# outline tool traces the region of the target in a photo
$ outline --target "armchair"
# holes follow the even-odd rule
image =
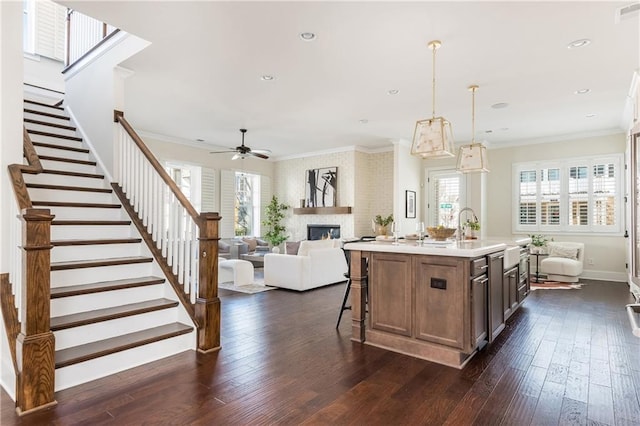
[[[265,285],[301,291],[345,281],[345,274],[348,269],[344,253],[340,246],[340,240],[325,240],[301,241],[297,255],[268,253],[264,257],[264,279]]]
[[[565,282],[579,282],[579,275],[583,272],[584,252],[584,244],[573,242],[550,242],[547,246],[548,256],[540,262],[540,268],[542,273],[546,274],[549,280]]]

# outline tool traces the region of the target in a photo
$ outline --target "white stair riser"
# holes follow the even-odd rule
[[[109,238],[126,238],[132,236],[130,225],[53,225],[51,227],[51,240],[72,239],[96,239],[108,237]]]
[[[75,130],[42,124],[33,123],[29,122],[25,122],[24,125],[28,130],[35,130],[44,132],[53,133],[58,135],[71,136],[79,136]],[[35,119],[41,121],[47,122],[47,120]],[[65,126],[69,126],[71,124],[64,124]]]
[[[140,243],[129,243],[125,244],[113,244],[97,245],[75,246],[54,246],[51,251],[51,262],[72,261],[76,260],[108,258],[122,257],[139,256],[141,251]],[[112,239],[112,235],[103,235],[103,238],[107,237]]]
[[[30,140],[34,141],[53,144],[58,145],[63,145],[73,147],[81,147],[86,148],[82,141],[68,139],[51,136],[39,135],[34,134],[30,134]]]
[[[41,121],[49,123],[62,125],[69,126],[73,126],[73,123],[69,120],[57,118],[35,113],[25,112],[23,113],[24,118]],[[55,112],[50,112],[57,115],[67,116],[63,111],[58,111],[61,113]],[[36,108],[31,108],[29,105],[25,104],[26,109],[34,110]]]
[[[33,110],[62,115],[66,115],[66,112],[57,108],[53,108],[27,102],[23,102],[24,108],[25,108]],[[34,100],[42,103],[42,101],[37,99],[32,99]]]
[[[87,203],[118,204],[117,198],[111,193],[65,190],[59,190],[35,188],[28,188],[29,195],[32,201],[46,201],[69,202]]]
[[[152,275],[151,263],[140,263],[138,264],[132,264],[112,266],[103,266],[99,267],[64,270],[51,271],[51,283],[52,287],[61,286],[83,284],[99,281],[115,280],[120,279],[133,278]]]
[[[107,185],[105,179],[104,179],[70,176],[47,173],[42,173],[38,174],[27,174],[23,175],[26,183],[36,183],[69,186],[76,186],[92,188],[106,188],[110,189],[111,187]]]
[[[60,146],[63,146],[75,148],[88,148],[84,143],[80,141],[61,138],[54,138],[54,137],[30,134],[30,138],[32,142],[38,142],[52,144]]]
[[[88,153],[67,150],[61,149],[38,146],[35,146],[35,150],[39,156],[51,156],[70,159],[88,161],[93,161],[93,160]]]
[[[44,169],[67,171],[84,173],[97,174],[97,170],[96,166],[83,164],[71,163],[62,161],[44,160],[41,159],[41,163]]]
[[[194,332],[167,339],[150,344],[69,366],[55,371],[55,390],[57,391],[113,374],[188,350],[194,350],[196,346],[196,334],[194,330]]]
[[[128,218],[121,208],[89,208],[69,207],[47,206],[38,206],[38,208],[48,208],[57,220],[127,220]]]
[[[113,307],[128,304],[141,302],[164,297],[164,283],[153,285],[145,286],[112,291],[52,299],[50,305],[51,313],[51,317],[57,317],[82,312]],[[87,336],[92,340],[99,340],[91,336]]]

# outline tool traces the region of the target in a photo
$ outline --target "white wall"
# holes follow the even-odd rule
[[[35,55],[24,55],[24,82],[46,88],[59,91],[64,92],[65,86],[62,73],[63,67],[63,63],[52,59]],[[60,94],[58,98],[63,97]]]
[[[512,164],[520,162],[601,155],[616,153],[624,153],[626,138],[624,134],[562,141],[551,143],[489,150],[490,171],[487,175],[487,235],[494,237],[504,236],[508,237],[512,236],[512,206],[515,201],[512,197]],[[619,236],[578,235],[567,234],[548,235],[558,241],[576,241],[585,243],[585,257],[593,259],[594,265],[585,265],[584,277],[590,278],[626,281],[625,264],[626,260],[625,237]]]
[[[12,2],[0,1],[0,73],[0,141],[0,205],[0,241],[4,244],[0,244],[0,272],[7,273],[12,269],[9,263],[10,256],[6,244],[10,239],[10,227],[14,225],[15,218],[11,216],[8,206],[16,201],[7,171],[7,165],[22,162],[22,89],[23,70],[22,49],[22,2]],[[0,383],[11,397],[15,399],[15,378],[5,330],[3,321],[0,321]]]
[[[116,106],[121,107],[122,93],[116,93],[116,88],[123,88],[121,84],[116,83],[116,79],[122,78],[122,74],[115,70],[118,64],[148,46],[148,42],[139,38],[121,31],[104,46],[110,48],[99,55],[91,58],[92,62],[83,63],[65,74],[66,92],[65,102],[73,118],[77,120],[78,127],[85,133],[85,141],[94,149],[96,154],[101,160],[105,170],[103,170],[109,177],[113,175],[113,131],[114,127],[113,118],[113,112]]]
[[[410,144],[404,141],[394,142],[394,183],[394,221],[400,225],[399,236],[415,232],[415,224],[422,217],[423,191],[421,190],[422,174],[422,160],[420,157],[412,156],[410,152]],[[406,218],[406,190],[414,191],[416,194],[416,218]]]

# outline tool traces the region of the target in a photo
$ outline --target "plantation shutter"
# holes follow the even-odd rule
[[[219,233],[220,238],[233,238],[235,235],[235,202],[236,198],[235,177],[235,172],[230,170],[222,170],[221,173],[220,198],[220,214],[222,218],[220,222]]]
[[[215,169],[203,168],[201,170],[201,212],[218,212],[218,207],[216,185],[216,179],[215,177],[216,173]]]
[[[591,218],[593,226],[613,226],[617,224],[616,219],[617,215],[616,206],[617,187],[616,182],[616,167],[613,161],[609,162],[598,163],[593,166],[593,176],[592,189],[593,205],[591,211]]]
[[[520,225],[536,225],[537,199],[537,193],[536,170],[524,170],[519,172],[519,214],[518,219]]]
[[[541,212],[541,225],[560,225],[560,168],[545,168],[540,171],[540,198],[541,204],[540,208]]]
[[[429,174],[429,210],[430,216],[428,226],[435,226],[442,225],[448,227],[453,227],[457,226],[457,215],[460,209],[460,200],[464,198],[462,180],[462,176],[455,172],[447,171],[434,171]]]
[[[35,53],[47,57],[64,62],[65,50],[66,24],[66,8],[50,1],[35,1]]]
[[[588,167],[585,165],[573,166],[569,168],[568,192],[569,214],[569,226],[584,226],[588,225],[589,178],[588,173]]]

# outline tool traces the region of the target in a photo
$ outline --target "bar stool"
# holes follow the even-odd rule
[[[352,309],[351,305],[347,306],[347,301],[349,297],[350,291],[350,285],[351,281],[350,274],[350,257],[345,250],[345,255],[347,262],[348,268],[348,272],[343,275],[347,278],[345,291],[337,322],[336,329],[339,327],[344,310],[350,310]],[[366,304],[368,304],[368,280],[367,276],[362,277],[362,281],[367,284],[365,296]]]

